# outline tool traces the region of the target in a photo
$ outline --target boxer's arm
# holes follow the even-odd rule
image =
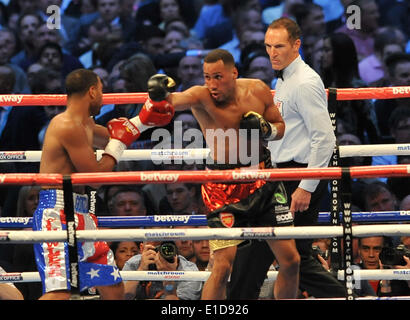
[[[176,111],[180,111],[189,109],[193,107],[197,107],[201,105],[201,97],[204,93],[204,92],[208,93],[207,89],[200,86],[194,86],[182,92],[176,92],[170,93],[166,100],[171,103],[174,107]]]
[[[101,125],[96,124],[94,128],[94,133],[93,146],[96,148],[100,149],[104,149],[107,144],[109,140],[110,136],[109,132],[107,128]]]
[[[275,138],[272,140],[279,140],[283,137],[285,130],[285,123],[278,109],[274,104],[273,97],[270,88],[266,84],[262,82],[261,90],[260,95],[264,101],[265,105],[265,111],[263,115],[264,119],[276,128],[277,133]]]
[[[108,155],[103,155],[101,159],[97,162],[94,151],[92,147],[92,141],[89,141],[89,138],[84,127],[71,121],[67,121],[58,123],[59,128],[57,137],[65,150],[77,172],[107,172],[112,170],[116,164],[114,159]]]

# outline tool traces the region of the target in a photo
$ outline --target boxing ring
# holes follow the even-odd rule
[[[57,174],[14,173],[0,174],[0,185],[44,185],[62,187],[65,193],[71,194],[73,186],[82,185],[192,183],[217,182],[251,182],[261,178],[267,181],[278,181],[308,179],[323,179],[330,180],[331,191],[331,211],[319,213],[319,225],[310,227],[229,228],[191,228],[198,226],[206,226],[206,217],[202,215],[186,216],[174,216],[152,215],[141,217],[98,217],[99,227],[114,228],[110,230],[84,230],[44,231],[12,230],[23,228],[31,228],[33,218],[13,217],[0,217],[0,243],[68,242],[72,250],[76,250],[73,244],[77,241],[148,241],[189,239],[194,240],[229,239],[269,239],[332,238],[332,255],[339,267],[337,273],[339,280],[344,281],[347,291],[346,300],[354,300],[353,289],[355,280],[410,280],[410,269],[356,270],[352,269],[352,237],[385,236],[410,236],[410,224],[402,224],[410,220],[410,211],[374,212],[351,212],[351,199],[350,180],[358,178],[393,177],[410,176],[410,165],[338,167],[338,159],[344,157],[386,155],[410,155],[410,144],[387,144],[382,145],[336,146],[331,162],[331,167],[318,169],[307,168],[249,170],[223,170],[111,172],[107,173],[75,173],[68,176]],[[387,88],[333,89],[327,90],[330,105],[332,100],[352,100],[408,98],[410,94],[410,87],[391,87]],[[135,160],[205,160],[210,149],[153,149],[151,150],[125,150],[120,161]],[[171,279],[175,281],[206,281],[211,272],[206,271],[169,271],[120,271],[123,280],[137,280],[158,281]],[[66,95],[0,95],[0,106],[11,104],[15,106],[44,105],[66,105]],[[0,155],[0,162],[38,162],[41,158],[41,151],[2,151]],[[143,103],[147,97],[147,93],[103,94],[103,104]],[[0,282],[31,282],[40,281],[39,273],[35,272],[0,273]],[[382,224],[372,225],[352,225],[353,222],[376,222]],[[268,271],[267,279],[276,280],[277,271]],[[335,114],[329,109],[334,128],[336,125]],[[339,241],[342,237],[345,250],[342,255]],[[183,229],[160,228],[170,226],[187,226]],[[97,160],[102,156],[102,150],[95,150]],[[121,227],[133,227],[129,229],[114,229]],[[410,297],[399,297],[405,299]]]

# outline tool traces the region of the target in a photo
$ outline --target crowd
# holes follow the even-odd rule
[[[277,79],[265,48],[265,34],[267,26],[278,17],[291,17],[302,29],[301,58],[319,74],[326,88],[342,88],[410,86],[410,1],[372,0],[104,0],[0,0],[0,94],[64,94],[64,79],[72,71],[79,68],[92,69],[102,80],[104,93],[147,92],[147,80],[156,73],[165,73],[176,81],[176,91],[183,91],[195,85],[203,85],[202,59],[209,50],[217,48],[227,49],[233,56],[241,78],[259,78],[274,90]],[[336,137],[339,145],[410,143],[410,98],[338,101],[335,106],[337,118]],[[143,216],[155,214],[176,215],[206,214],[199,184],[179,183],[175,184],[117,185],[97,188],[97,216]],[[0,151],[40,150],[48,124],[54,116],[65,109],[61,106],[42,106],[16,107],[11,105],[0,107]],[[352,180],[353,211],[385,211],[410,210],[410,178],[380,178]],[[206,147],[203,139],[197,140],[190,129],[199,129],[198,123],[190,111],[179,111],[165,128],[169,134],[154,128],[145,131],[127,149],[154,149],[160,144],[165,148]],[[37,205],[39,188],[26,186],[0,186],[0,217],[31,217]],[[173,270],[208,270],[212,264],[212,254],[206,241],[177,241],[179,265]],[[374,237],[356,242],[355,263],[362,268],[380,268],[378,256],[382,248],[388,244],[393,247],[403,244],[410,250],[409,238],[391,238]],[[0,245],[0,266],[9,272],[37,271],[31,245]],[[122,270],[144,270],[149,267],[145,260],[147,249],[159,243],[112,243],[118,267]],[[133,298],[150,298],[176,295],[183,299],[199,299],[201,287],[189,282],[167,293],[163,288],[144,281],[132,283]],[[161,170],[202,170],[203,163],[157,163],[150,161],[121,161],[115,166],[116,171]],[[113,118],[125,117],[131,118],[139,114],[143,104],[104,105],[95,122],[104,126]],[[365,165],[410,164],[410,156],[374,156],[367,157],[341,158],[343,166]],[[37,173],[40,164],[27,162],[0,162],[0,173]],[[41,294],[41,286],[37,284],[15,284],[25,299],[37,299]],[[363,283],[357,294],[378,295],[384,283]],[[360,7],[360,28],[350,28],[348,6]],[[410,288],[392,283],[390,295],[409,295]],[[322,211],[330,211],[330,190],[322,202]],[[367,263],[369,254],[376,252],[375,264]],[[324,241],[323,251],[329,250],[329,243]]]

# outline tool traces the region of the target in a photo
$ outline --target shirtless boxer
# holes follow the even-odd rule
[[[154,75],[148,83],[149,91],[154,92],[157,100],[167,101],[177,110],[191,109],[200,126],[211,152],[207,164],[208,169],[228,169],[249,167],[250,163],[240,163],[243,146],[240,140],[239,129],[257,129],[260,137],[257,141],[260,145],[259,168],[266,168],[271,166],[269,151],[263,146],[263,140],[273,140],[280,139],[284,133],[285,126],[278,109],[274,106],[271,91],[262,81],[254,79],[239,79],[232,55],[227,50],[215,49],[204,58],[203,72],[206,85],[192,87],[182,92],[168,93],[166,87],[169,78],[165,75]],[[293,225],[293,218],[289,211],[286,194],[282,182],[268,182],[259,180],[252,183],[234,183],[224,184],[207,183],[202,186],[202,193],[204,201],[210,211],[207,217],[209,227],[284,226]],[[214,253],[214,263],[211,274],[203,288],[202,299],[226,299],[226,287],[238,246],[243,240],[211,240],[210,245]],[[280,265],[280,269],[275,285],[274,293],[276,299],[287,298],[296,298],[298,286],[299,257],[294,240],[266,240]],[[217,135],[209,134],[210,130],[228,130],[233,129],[236,133],[236,139],[218,139]],[[232,157],[232,150],[237,157]]]
[[[95,123],[92,117],[98,114],[102,106],[103,88],[101,80],[94,72],[84,69],[78,69],[69,74],[66,79],[67,105],[66,110],[53,118],[50,123],[45,136],[40,165],[40,173],[59,173],[65,175],[77,172],[110,172],[119,160],[125,148],[133,141],[138,138],[142,131],[154,125],[164,125],[172,119],[174,111],[145,106],[138,116],[129,120],[124,118],[111,120],[107,125],[108,129]],[[78,244],[80,291],[96,286],[102,299],[124,299],[124,287],[118,270],[115,264],[113,254],[105,242],[86,242]],[[70,299],[70,290],[67,248],[67,243],[49,242],[35,244],[35,252],[37,265],[43,284],[43,296],[39,299],[56,300]],[[64,201],[63,190],[45,186],[40,192],[39,204],[33,218],[33,230],[58,230],[65,229]],[[84,193],[83,187],[74,187],[73,204],[75,211],[77,229],[97,229],[97,218],[88,211],[88,197]],[[93,148],[105,149],[104,153],[99,161],[96,160]]]

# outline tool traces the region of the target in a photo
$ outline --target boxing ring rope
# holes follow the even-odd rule
[[[155,171],[137,171],[115,172],[93,173],[74,173],[70,175],[73,185],[107,184],[146,184],[193,183],[220,182],[231,181],[245,183],[261,179],[268,181],[284,181],[306,179],[340,179],[347,168],[335,167],[328,167],[324,168],[285,168],[263,169],[237,170],[198,170],[188,171],[166,170],[157,172]],[[350,178],[397,177],[410,176],[410,164],[402,164],[400,165],[360,166],[348,167]],[[16,184],[27,185],[40,185],[61,186],[63,182],[63,175],[59,174],[15,173],[8,173],[4,174],[0,174],[0,185],[12,185]]]
[[[120,271],[120,274],[125,281],[131,280],[150,281],[162,281],[171,279],[174,281],[206,281],[211,273],[210,271]],[[410,269],[382,269],[378,270],[354,270],[354,276],[355,280],[403,280],[407,281],[410,280]],[[13,272],[11,273],[4,273],[0,274],[0,283],[5,282],[40,282],[40,276],[38,272]],[[268,271],[265,281],[276,280],[278,272],[276,271]],[[336,277],[340,280],[344,280],[344,274],[343,270],[339,270]]]
[[[187,148],[185,149],[146,149],[124,150],[123,154],[120,159],[120,161],[135,161],[146,160],[159,161],[176,160],[193,161],[204,160],[208,157],[210,150],[209,148]],[[338,146],[339,154],[341,158],[351,157],[368,156],[395,155],[410,155],[410,144],[377,144],[373,145],[354,145]],[[33,150],[35,151],[0,151],[0,162],[40,162],[42,151]],[[104,150],[96,150],[96,158],[97,160],[101,159]]]
[[[345,88],[337,89],[337,100],[356,100],[379,99],[389,99],[406,98],[410,97],[410,86],[396,86],[394,87],[384,87],[362,88]],[[67,99],[65,94],[12,94],[8,95],[0,95],[0,106],[7,106],[11,105],[16,106],[29,106],[36,105],[40,106],[55,105],[66,105],[66,101]],[[148,96],[148,93],[105,93],[103,96],[103,104],[127,104],[144,103]],[[273,97],[275,93],[275,90],[271,90]],[[330,92],[326,89],[327,94]]]
[[[99,227],[106,228],[129,227],[152,227],[161,225],[162,226],[193,226],[207,226],[207,222],[206,215],[149,215],[147,216],[101,216],[97,217]],[[410,210],[402,210],[403,211],[357,212],[352,212],[352,221],[357,223],[362,222],[404,222],[410,220]],[[0,229],[28,228],[32,227],[33,217],[0,217]],[[330,212],[319,212],[318,222],[322,224],[329,223],[331,218]],[[342,218],[342,213],[340,213],[340,218]]]
[[[105,241],[149,241],[172,240],[208,240],[223,239],[227,240],[232,239],[246,240],[257,239],[308,239],[321,238],[342,237],[344,233],[344,226],[305,226],[301,227],[271,227],[227,228],[198,228],[176,229],[120,229],[110,230],[106,229],[96,230],[76,230],[77,240],[86,242]],[[26,243],[49,242],[63,242],[67,240],[67,231],[35,231],[19,230],[17,231],[0,231],[0,243]],[[399,236],[410,235],[410,224],[382,224],[380,225],[358,225],[352,226],[352,233],[354,237],[367,237],[379,235],[384,236]]]
[[[396,177],[409,176],[410,168],[407,164],[399,166],[360,167],[342,168],[336,167],[324,168],[317,172],[306,167],[304,171],[281,169],[274,169],[275,173],[258,170],[245,170],[241,172],[195,172],[191,174],[177,173],[171,171],[158,173],[140,172],[127,173],[127,177],[121,176],[116,172],[112,175],[104,173],[105,178],[95,174],[71,174],[71,184],[93,184],[164,183],[187,182],[194,178],[196,183],[231,181],[250,182],[256,179],[275,180],[327,179],[366,178],[377,176]],[[260,238],[267,239],[290,238],[337,237],[346,236],[346,225],[341,226],[312,227],[252,228],[211,229],[181,229],[177,230],[163,229],[137,230],[78,230],[76,233],[79,240],[94,241],[101,235],[112,240],[119,236],[131,237],[141,236],[141,240],[148,239],[164,240],[168,237],[174,240],[183,238],[182,230],[189,239],[220,239],[224,237],[228,239],[247,239]],[[354,88],[327,90],[330,99],[330,92],[338,100],[393,99],[410,97],[410,87],[389,87],[387,88]],[[398,145],[387,145],[353,146],[342,146],[337,148],[339,157],[409,154],[410,146],[406,144]],[[0,95],[0,106],[49,105],[66,105],[66,95]],[[184,158],[186,150],[161,150],[159,155],[156,150],[138,150],[139,153],[129,152],[134,150],[127,150],[120,160],[152,160],[165,154],[173,159],[204,159],[210,149],[198,149],[187,154],[194,158]],[[17,184],[29,185],[46,184],[56,186],[62,184],[63,179],[62,175],[0,174],[0,185]],[[361,237],[377,234],[392,236],[410,234],[409,225],[352,226],[349,231],[352,236]],[[127,93],[123,94],[103,94],[103,104],[143,103],[147,97],[147,93]],[[48,237],[43,236],[36,239],[28,237],[29,231],[0,231],[0,242],[19,243],[48,241]],[[13,161],[34,162],[40,160],[41,151],[7,151],[0,153],[0,161]],[[397,276],[405,280],[409,279],[410,270],[377,270],[373,270],[383,273],[382,277],[374,275],[377,279],[393,279]],[[371,270],[356,270],[352,272],[347,269],[338,271],[338,278],[343,279],[346,271],[351,278],[364,280],[372,276],[361,272]],[[64,233],[60,241],[67,241],[67,231],[45,231],[51,238],[58,233]],[[344,207],[343,218],[355,216],[350,213],[350,208]],[[196,272],[195,278],[200,275],[206,279],[210,273]],[[102,151],[97,149],[96,158],[101,157]],[[7,278],[7,274],[1,274],[0,282]],[[276,277],[275,272],[269,272],[267,276]],[[141,274],[134,280],[139,280],[146,275]],[[114,182],[103,181],[114,177]],[[133,276],[124,274],[124,279]],[[41,230],[35,234],[42,234]],[[164,279],[155,278],[154,281]],[[339,272],[343,272],[342,278]]]

